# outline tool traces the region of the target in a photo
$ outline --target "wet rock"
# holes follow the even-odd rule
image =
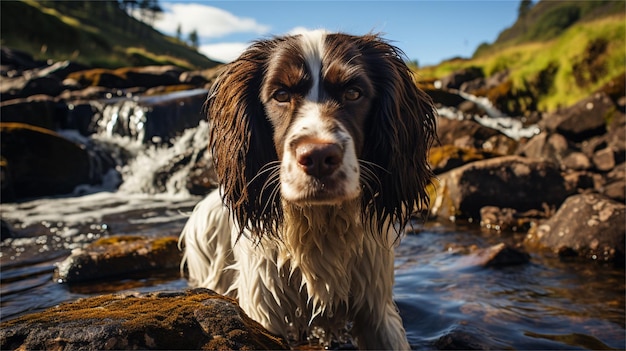
[[[609,97],[603,93],[598,93],[577,103],[572,106],[549,115],[542,121],[542,125],[548,129],[562,134],[571,140],[578,141],[584,140],[596,135],[600,135],[606,133],[606,123],[605,116],[611,111],[615,111],[615,106]]]
[[[3,160],[6,164],[6,176],[12,182],[5,188],[10,190],[15,198],[31,197],[70,193],[77,186],[83,184],[92,184],[98,180],[93,177],[89,153],[79,145],[66,139],[53,131],[20,123],[0,123],[0,152]],[[5,185],[3,185],[3,196],[2,201],[9,201],[13,200],[4,198]]]
[[[450,331],[446,334],[442,336],[433,343],[433,348],[439,350],[498,350],[505,349],[507,345],[498,345],[492,340],[482,337],[485,333],[474,328],[465,326],[463,327],[458,327]]]
[[[4,78],[2,84],[0,84],[0,96],[3,101],[19,98],[24,98],[29,96],[41,94],[51,96],[57,96],[63,89],[61,83],[57,78],[45,76],[41,77],[37,76],[33,77],[21,76],[13,78]]]
[[[205,150],[199,157],[188,173],[186,187],[190,194],[197,195],[206,195],[217,186],[217,179],[213,165],[213,161],[209,152]]]
[[[144,67],[129,67],[114,69],[114,70],[99,68],[80,71],[69,74],[68,78],[75,80],[84,86],[99,86],[109,88],[116,88],[120,89],[134,87],[150,87],[180,84],[179,75],[183,72],[180,68],[173,66],[146,66]]]
[[[518,212],[517,210],[510,208],[501,208],[494,206],[486,206],[480,209],[480,226],[490,231],[495,231],[497,232],[504,231],[527,232],[531,227],[535,223],[542,219],[546,219],[553,211],[548,208],[541,210],[532,210],[524,212]]]
[[[161,292],[144,294],[106,295],[82,299],[0,324],[0,349],[108,350],[129,349],[211,349],[251,350],[262,349],[289,349],[283,340],[272,335],[245,314],[234,300],[224,297],[206,289],[195,289],[182,292]]]
[[[552,217],[534,230],[530,231],[525,240],[529,244],[536,244],[550,249],[563,255],[569,256],[574,255],[598,261],[610,261],[623,262],[626,230],[626,205],[612,200],[602,195],[596,194],[581,194],[569,197]]]
[[[58,98],[67,101],[84,101],[102,99],[109,98],[113,96],[117,96],[118,92],[121,93],[121,91],[116,89],[96,86],[91,86],[84,88],[77,86],[72,86],[71,89],[66,89],[60,94],[59,94]],[[69,84],[74,84],[79,85],[75,81],[66,79],[63,83],[66,88],[67,88]]]
[[[144,96],[133,98],[120,98],[115,101],[109,101],[103,110],[102,117],[98,122],[98,129],[109,133],[128,137],[143,142],[166,143],[186,129],[196,127],[198,123],[206,118],[201,112],[206,99],[207,91],[203,89],[195,89],[193,90],[172,92],[168,94],[155,96]]]
[[[47,95],[35,95],[26,98],[14,99],[0,102],[0,114],[2,117],[2,122],[12,122],[23,123],[52,130],[56,129],[58,125],[58,121],[57,112],[59,108],[59,104],[51,97]]]
[[[94,117],[98,111],[97,106],[92,102],[87,102],[78,101],[74,102],[67,103],[67,110],[64,117],[60,122],[60,127],[63,129],[77,130],[82,136],[87,136],[95,132],[95,128]]]
[[[505,156],[470,163],[440,175],[436,198],[431,209],[433,215],[454,219],[458,217],[479,219],[480,209],[486,206],[495,206],[505,208],[512,208],[518,211],[527,211],[533,209],[541,209],[545,206],[559,206],[570,193],[557,165],[544,161],[530,159],[518,156]]]
[[[113,236],[98,240],[83,249],[74,249],[70,256],[57,265],[55,276],[57,280],[67,283],[74,283],[121,276],[142,271],[171,269],[179,267],[182,255],[177,245],[178,239],[174,237],[150,238],[139,236]]]
[[[489,247],[473,250],[469,255],[461,257],[455,265],[456,268],[485,267],[495,268],[523,264],[530,262],[530,256],[526,253],[503,243],[500,243]]]
[[[4,241],[3,240],[15,237],[15,235],[11,227],[8,223],[1,219],[0,220],[0,240]]]

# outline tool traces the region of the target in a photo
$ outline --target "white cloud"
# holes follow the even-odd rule
[[[201,45],[198,51],[211,59],[222,62],[227,63],[232,61],[236,59],[249,45],[248,43],[232,42],[226,43],[220,43]]]
[[[269,26],[258,23],[254,18],[248,18],[238,17],[227,11],[211,6],[194,3],[163,3],[162,7],[164,11],[155,22],[155,27],[159,30],[172,35],[176,33],[177,28],[180,24],[184,39],[191,31],[196,30],[200,38],[216,38],[235,33],[249,33],[264,34],[271,30]]]
[[[311,30],[305,27],[299,26],[294,28],[293,28],[285,34],[294,35],[305,33],[311,31]]]

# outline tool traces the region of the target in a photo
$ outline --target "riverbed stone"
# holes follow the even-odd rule
[[[234,300],[217,294],[207,289],[194,289],[185,291],[138,294],[115,294],[86,298],[54,307],[41,312],[27,315],[0,324],[0,349],[94,350],[145,349],[194,349],[227,350],[288,349],[287,344],[281,339],[272,335],[259,324],[247,316]]]
[[[182,256],[181,252],[178,248],[178,237],[149,237],[129,235],[123,236],[113,236],[100,239],[85,247],[73,250],[71,255],[57,265],[55,276],[57,280],[67,283],[76,283],[108,278],[118,277],[142,271],[175,269],[179,267]]]
[[[26,98],[14,99],[0,102],[0,116],[2,116],[2,122],[14,122],[27,124],[52,130],[56,129],[58,124],[57,113],[59,105],[53,98],[47,95],[34,95]]]
[[[455,267],[463,269],[476,267],[491,268],[500,268],[528,263],[530,260],[530,256],[525,252],[504,243],[500,243],[484,248],[478,248],[474,249],[467,255],[460,258],[455,265]]]
[[[6,172],[6,179],[11,183],[3,184],[2,202],[11,201],[21,198],[71,193],[76,186],[83,184],[91,184],[97,181],[96,176],[91,173],[91,163],[89,153],[80,145],[75,143],[50,130],[21,123],[0,123],[0,152]],[[11,194],[13,198],[5,198],[6,194]]]
[[[486,206],[494,206],[514,209],[518,211],[527,211],[533,209],[542,209],[546,207],[558,207],[570,192],[557,164],[546,161],[533,159],[518,156],[505,156],[473,162],[440,175],[436,195],[431,211],[432,215],[450,219],[463,218],[480,219],[480,209]]]
[[[609,261],[624,262],[624,250],[626,231],[626,205],[599,194],[591,193],[575,195],[568,198],[553,216],[535,229],[530,231],[524,241],[528,244],[541,246],[552,250],[564,256],[577,256],[604,262]]]

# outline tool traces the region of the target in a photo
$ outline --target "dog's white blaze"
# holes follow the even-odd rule
[[[311,101],[318,101],[319,99],[320,80],[321,76],[322,60],[324,52],[324,43],[327,32],[323,30],[316,30],[314,31],[310,31],[302,34],[301,41],[301,45],[305,60],[310,71],[313,82],[311,89],[306,98]]]
[[[299,139],[312,138],[338,144],[344,147],[344,154],[340,171],[346,176],[342,181],[344,192],[343,197],[339,201],[356,197],[360,191],[360,171],[352,138],[349,133],[341,123],[336,122],[338,127],[334,133],[329,121],[322,118],[321,103],[306,101],[301,108],[299,116],[291,127],[287,141],[284,146],[281,175],[281,192],[284,199],[298,199],[309,186],[307,177],[302,176],[303,171],[296,167],[288,167],[297,163],[295,152],[290,146]]]

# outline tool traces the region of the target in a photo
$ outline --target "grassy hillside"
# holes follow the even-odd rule
[[[0,1],[0,29],[2,45],[28,52],[38,59],[71,60],[95,67],[115,68],[125,66],[172,64],[189,69],[209,68],[218,64],[200,54],[196,50],[173,38],[165,36],[143,23],[129,16],[117,6],[115,1],[26,1]]]
[[[524,18],[520,18],[513,26],[503,31],[494,44],[480,46],[472,59],[458,59],[444,62],[439,65],[419,69],[418,74],[425,79],[437,79],[461,68],[479,67],[487,77],[505,70],[509,72],[508,80],[497,88],[480,92],[495,101],[499,101],[509,112],[521,114],[529,110],[551,111],[561,106],[568,106],[586,97],[610,81],[624,75],[626,67],[626,18],[623,1],[601,2],[589,2],[542,1],[534,6]]]

